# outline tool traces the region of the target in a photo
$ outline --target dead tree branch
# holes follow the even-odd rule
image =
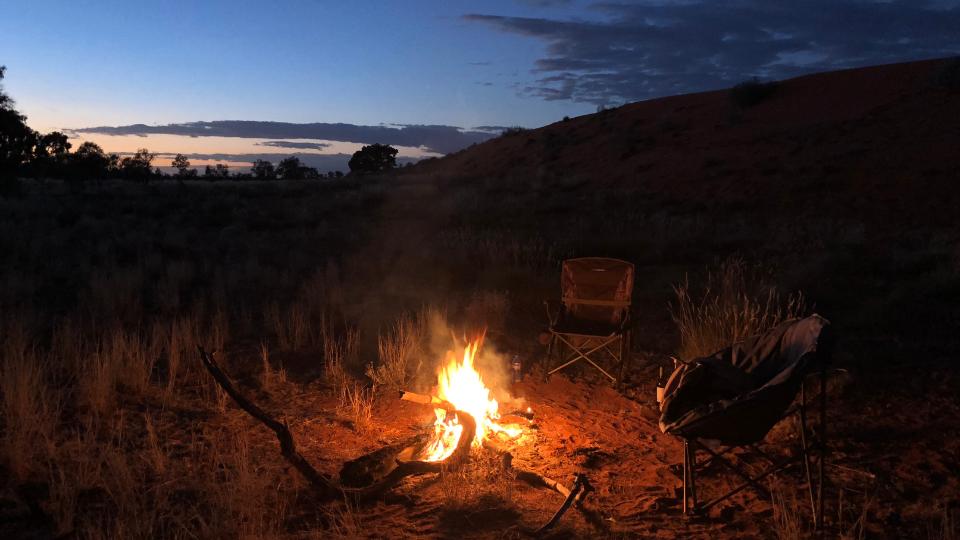
[[[277,421],[256,405],[244,397],[235,387],[213,358],[213,353],[208,353],[199,345],[198,349],[203,364],[219,386],[228,394],[239,407],[273,431],[277,437],[282,455],[294,468],[298,470],[319,493],[326,498],[333,498],[340,494],[341,490],[327,477],[318,471],[297,451],[294,439],[286,424]]]

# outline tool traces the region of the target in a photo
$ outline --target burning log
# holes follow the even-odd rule
[[[593,511],[583,505],[584,500],[593,489],[585,475],[575,474],[573,487],[569,489],[562,483],[536,472],[518,468],[513,466],[513,455],[494,439],[487,439],[483,441],[485,447],[501,456],[504,468],[513,471],[517,479],[525,482],[535,487],[544,487],[556,491],[565,497],[564,501],[548,522],[536,530],[526,529],[521,529],[525,534],[537,537],[542,535],[557,524],[570,507],[575,505],[594,526],[602,530],[607,530],[601,518]],[[453,407],[448,401],[432,396],[406,391],[400,391],[400,399],[462,414]],[[465,435],[473,431],[467,425],[462,433]],[[529,418],[523,417],[527,423],[532,419],[532,412],[528,410]],[[462,444],[465,437],[461,436],[458,447]]]
[[[360,498],[368,498],[376,496],[398,483],[404,478],[409,476],[432,473],[439,473],[446,468],[457,468],[468,461],[471,444],[474,440],[475,422],[472,416],[462,411],[455,411],[461,423],[464,427],[464,431],[454,451],[448,458],[441,461],[423,461],[417,460],[403,461],[397,460],[397,466],[379,481],[369,486],[361,488],[341,488],[343,492]]]
[[[435,408],[443,409],[449,412],[455,411],[455,407],[447,401],[434,396],[422,394],[404,390],[399,390],[400,400],[413,402],[420,404],[429,405]]]

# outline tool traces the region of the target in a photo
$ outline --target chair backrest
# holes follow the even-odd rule
[[[578,319],[616,324],[622,322],[631,305],[634,276],[634,264],[625,261],[609,258],[588,257],[584,258],[569,259],[563,262],[561,280],[562,301],[565,311]]]

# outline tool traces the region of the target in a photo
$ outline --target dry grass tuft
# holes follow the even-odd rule
[[[373,388],[367,388],[358,383],[352,382],[342,385],[339,397],[339,409],[347,416],[351,419],[357,431],[362,433],[367,431],[372,426],[372,412],[375,394]]]
[[[0,434],[1,456],[5,456],[6,465],[14,477],[23,480],[38,470],[52,451],[59,413],[59,396],[48,387],[49,371],[48,363],[37,357],[32,348],[28,348],[22,340],[10,339],[4,344],[0,366],[0,409],[3,421],[3,430]]]
[[[267,317],[276,335],[278,344],[282,350],[289,351],[301,350],[312,342],[310,319],[306,306],[299,302],[295,302],[285,310],[281,310],[276,303],[270,305],[267,312]]]
[[[85,374],[78,375],[78,393],[82,402],[95,417],[100,418],[106,417],[113,412],[116,399],[117,365],[114,361],[116,359],[100,350],[89,356],[86,365]]]
[[[771,491],[773,515],[772,522],[773,532],[778,540],[801,540],[809,537],[810,522],[809,517],[802,511],[799,500],[794,492],[788,498],[779,486],[775,486]]]
[[[325,533],[325,537],[341,539],[356,539],[369,537],[369,531],[365,525],[362,517],[353,504],[346,498],[342,505],[332,505],[324,509],[328,529]]]
[[[805,314],[806,306],[802,294],[791,295],[784,301],[776,289],[763,283],[757,270],[749,267],[741,258],[731,258],[722,262],[717,270],[709,272],[702,290],[697,295],[688,281],[674,286],[677,304],[670,304],[671,317],[679,329],[681,342],[677,354],[684,361],[712,354],[722,348],[750,336],[764,331],[784,320]]]
[[[259,350],[262,365],[261,378],[261,386],[268,391],[274,389],[278,385],[284,385],[287,381],[287,377],[286,370],[281,366],[275,369],[271,367],[269,355],[269,349],[266,343],[261,342]]]
[[[945,504],[939,525],[931,528],[928,534],[930,540],[957,540],[960,536],[957,525],[957,516],[958,512],[956,508],[951,508],[949,504]]]
[[[378,345],[379,361],[377,365],[370,364],[367,368],[366,375],[373,381],[375,386],[396,389],[403,389],[409,380],[419,371],[422,361],[414,365],[414,358],[418,356],[422,336],[423,326],[419,320],[403,315],[386,335],[378,336]]]
[[[353,381],[351,372],[358,362],[359,333],[356,329],[348,328],[342,334],[338,336],[329,321],[325,319],[321,323],[324,358],[324,375],[328,383],[338,395],[342,393],[344,388]]]

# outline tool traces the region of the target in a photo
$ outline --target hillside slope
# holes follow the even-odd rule
[[[734,105],[727,90],[670,97],[627,105],[619,108],[562,121],[538,129],[509,134],[437,160],[425,161],[413,169],[448,176],[518,179],[575,178],[589,185],[617,186],[683,202],[764,204],[768,206],[818,204],[837,206],[838,213],[856,213],[869,220],[891,211],[899,220],[943,225],[952,220],[952,209],[957,200],[956,180],[960,177],[960,97],[933,82],[946,61],[933,60],[816,74],[781,82],[773,96],[746,110]]]

